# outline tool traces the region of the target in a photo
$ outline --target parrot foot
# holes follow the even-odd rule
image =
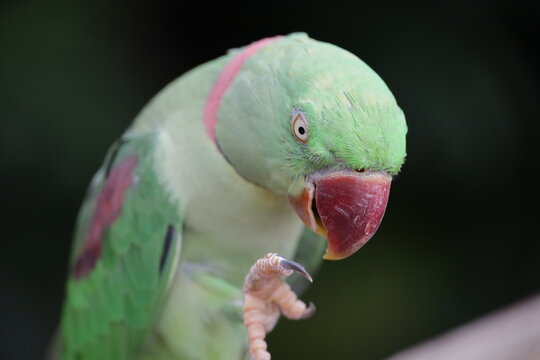
[[[251,268],[244,282],[244,323],[247,329],[250,355],[252,360],[267,360],[271,358],[265,339],[266,334],[274,328],[281,314],[290,319],[304,319],[310,317],[316,311],[313,302],[308,306],[298,298],[287,283],[283,281],[281,277],[288,277],[295,271],[312,282],[312,278],[302,265],[284,258],[274,253],[269,253],[263,258],[258,260]]]

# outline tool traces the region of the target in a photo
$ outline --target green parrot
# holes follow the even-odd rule
[[[384,81],[359,58],[340,48],[298,33],[263,39],[199,66],[175,80],[150,101],[119,140],[110,149],[102,167],[94,176],[77,220],[64,304],[53,357],[59,359],[217,359],[270,359],[263,336],[272,329],[280,314],[293,318],[307,318],[315,309],[298,301],[282,277],[297,272],[310,278],[303,266],[313,271],[322,259],[342,259],[354,253],[372,237],[381,222],[386,207],[392,176],[398,173],[404,161],[407,128],[404,115]],[[306,284],[292,283],[293,289]]]

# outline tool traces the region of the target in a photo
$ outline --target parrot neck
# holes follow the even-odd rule
[[[278,40],[284,36],[276,36],[274,37],[264,38],[245,47],[242,51],[235,55],[229,63],[222,69],[209,93],[204,109],[203,116],[203,120],[208,137],[214,142],[219,150],[219,146],[215,134],[215,130],[217,123],[217,112],[220,106],[222,98],[247,59],[254,55],[260,50],[271,43]]]

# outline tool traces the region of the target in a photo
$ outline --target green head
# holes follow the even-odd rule
[[[247,58],[223,95],[217,114],[216,139],[222,152],[239,174],[249,181],[256,183],[278,194],[289,196],[291,203],[306,226],[328,238],[327,259],[339,259],[349,256],[366,243],[376,231],[385,212],[392,176],[399,172],[406,155],[405,143],[407,128],[404,116],[389,89],[379,76],[362,61],[350,53],[333,45],[313,40],[302,34],[293,34],[270,43]]]
[[[303,187],[307,176],[320,169],[385,171],[392,175],[398,173],[406,157],[405,140],[407,128],[404,116],[391,92],[381,78],[361,60],[347,51],[330,44],[316,41],[303,34],[293,34],[271,43],[246,60],[241,69],[224,95],[217,116],[216,138],[223,153],[235,168],[244,178],[280,194],[297,195]]]

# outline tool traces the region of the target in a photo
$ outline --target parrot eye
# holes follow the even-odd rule
[[[302,112],[295,112],[297,113],[293,113],[292,130],[295,137],[301,142],[305,144],[308,140],[309,135],[309,131],[307,122]]]

